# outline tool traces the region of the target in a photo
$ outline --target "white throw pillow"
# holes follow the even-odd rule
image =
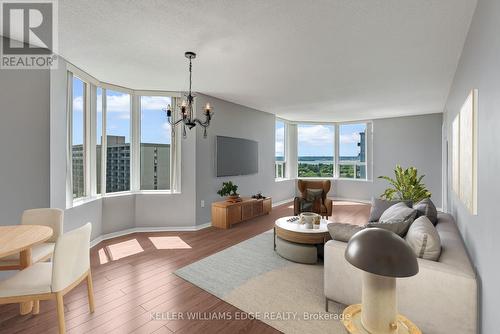
[[[441,251],[441,243],[439,235],[436,229],[430,220],[425,216],[421,216],[415,220],[409,229],[405,239],[415,253],[417,257],[429,260],[438,261]]]

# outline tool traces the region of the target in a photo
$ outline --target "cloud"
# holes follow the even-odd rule
[[[359,132],[352,132],[354,133],[344,134],[340,135],[340,143],[343,144],[356,144],[360,142],[360,136]]]
[[[121,94],[119,95],[107,95],[106,104],[107,109],[107,113],[120,113],[120,118],[125,119],[130,119],[130,96],[127,94]]]
[[[165,109],[170,103],[171,105],[171,98],[169,97],[157,96],[145,96],[141,97],[141,109],[144,110],[148,110],[161,111]]]
[[[73,111],[83,111],[83,98],[82,96],[78,96],[73,99]]]
[[[332,143],[333,148],[334,130],[333,126],[317,125],[305,125],[298,127],[298,133],[299,143],[303,145],[321,147],[325,146],[325,144]]]

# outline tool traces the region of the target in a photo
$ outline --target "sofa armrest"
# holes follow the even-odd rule
[[[445,334],[452,333],[474,334],[477,330],[477,280],[475,275],[467,271],[446,263],[418,259],[419,267],[419,273],[414,277],[397,279],[398,308],[400,313],[408,317],[425,333]],[[324,291],[327,298],[347,305],[361,302],[361,283],[362,271],[353,266],[345,260],[344,255],[347,243],[330,239],[324,246]]]

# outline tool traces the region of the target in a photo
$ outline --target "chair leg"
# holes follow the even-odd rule
[[[38,315],[40,311],[40,302],[39,300],[35,300],[33,303],[33,309],[32,313],[35,315]]]
[[[94,299],[94,295],[92,278],[90,270],[87,276],[87,286],[88,298],[90,313],[94,313],[95,308]]]
[[[56,294],[57,312],[58,318],[59,332],[60,334],[64,334],[65,332],[65,325],[64,308],[63,295],[61,292],[57,292]]]

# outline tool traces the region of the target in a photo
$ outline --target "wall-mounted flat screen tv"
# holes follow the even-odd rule
[[[216,136],[216,173],[217,177],[230,176],[245,175],[258,173],[258,142],[251,140],[222,136]]]

